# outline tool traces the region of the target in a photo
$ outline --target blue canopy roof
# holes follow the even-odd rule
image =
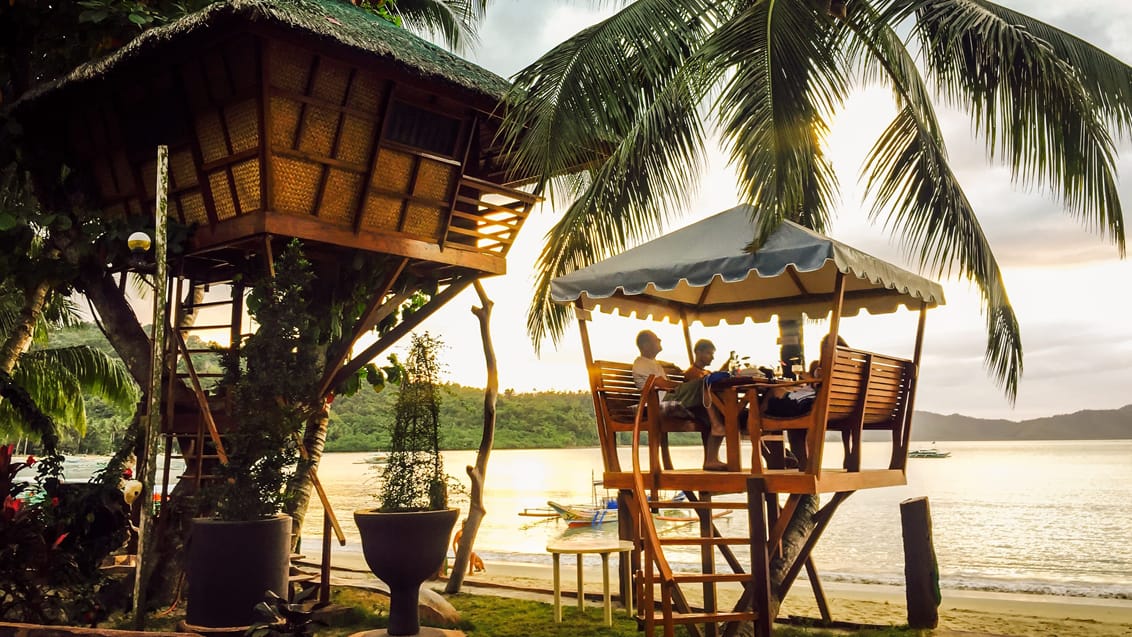
[[[552,280],[551,297],[558,302],[581,301],[584,308],[604,311],[715,325],[722,321],[738,324],[748,318],[761,323],[778,316],[823,316],[830,313],[837,271],[847,275],[843,315],[854,315],[863,309],[873,313],[890,313],[902,305],[918,309],[922,301],[931,307],[945,303],[941,285],[788,221],[781,224],[756,253],[745,250],[753,234],[753,207],[740,205],[570,274]]]

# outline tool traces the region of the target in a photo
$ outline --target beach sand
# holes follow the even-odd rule
[[[1126,637],[1132,634],[1132,600],[1118,600],[988,592],[943,590],[938,635],[963,634],[1029,637]],[[823,582],[833,621],[873,625],[900,625],[906,622],[905,592],[901,587]],[[505,562],[487,562],[486,571],[465,577],[463,591],[478,594],[510,596],[552,602],[552,568],[548,565]],[[808,581],[800,577],[782,606],[780,617],[820,618]],[[343,584],[372,578],[360,552],[336,551],[332,558],[334,582]],[[562,588],[570,603],[575,603],[576,573],[573,556],[562,557]],[[598,606],[602,580],[600,567],[584,568],[585,588],[590,603]],[[317,553],[308,555],[308,562],[317,563],[319,558]],[[616,581],[616,562],[611,564],[611,576]],[[443,589],[444,582],[432,582],[434,588]],[[723,591],[719,595],[725,599],[729,592]]]

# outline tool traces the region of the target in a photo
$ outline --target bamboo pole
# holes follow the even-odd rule
[[[155,556],[151,547],[155,545],[148,536],[154,525],[153,507],[151,494],[155,486],[158,438],[160,429],[161,385],[164,367],[167,322],[166,313],[167,300],[166,295],[167,276],[166,267],[166,228],[168,201],[168,146],[162,145],[157,147],[157,172],[155,210],[155,225],[153,241],[155,265],[154,278],[154,306],[152,323],[150,375],[144,432],[144,445],[145,461],[141,468],[142,502],[138,538],[138,556],[134,584],[133,609],[135,628],[144,631],[146,620],[146,589],[153,567],[151,563]]]

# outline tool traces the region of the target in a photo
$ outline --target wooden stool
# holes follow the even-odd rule
[[[583,567],[583,554],[600,554],[602,559],[604,607],[604,619],[607,626],[612,626],[612,615],[609,570],[609,555],[613,553],[630,552],[633,548],[632,542],[615,538],[607,540],[595,538],[585,539],[558,539],[549,543],[546,550],[552,554],[553,560],[554,595],[554,618],[556,623],[561,622],[561,602],[560,557],[563,553],[576,555],[577,575],[578,607],[581,611],[584,606]],[[628,596],[623,596],[622,601],[629,615],[633,615],[632,592]],[[629,560],[625,560],[626,582],[631,582],[629,571]]]

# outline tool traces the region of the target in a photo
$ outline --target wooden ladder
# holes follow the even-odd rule
[[[198,372],[192,355],[219,353],[214,348],[190,346],[190,336],[196,333],[225,329],[228,334],[230,348],[237,352],[242,337],[243,285],[237,282],[221,282],[231,286],[230,298],[212,301],[198,301],[184,298],[184,279],[177,277],[173,302],[173,321],[166,360],[171,372],[168,376],[166,425],[163,429],[165,455],[162,477],[163,489],[163,503],[172,481],[190,481],[194,492],[199,491],[206,481],[218,478],[215,465],[227,463],[223,435],[216,423],[214,412],[215,405],[210,402],[202,381],[223,377],[222,372]],[[184,421],[176,412],[177,406],[172,399],[174,384],[186,382],[196,398],[195,425],[190,431],[177,425]],[[227,322],[219,324],[190,324],[185,320],[186,315],[208,308],[229,308]],[[185,471],[177,476],[171,476],[171,461],[178,458],[184,461]]]
[[[735,634],[742,622],[756,622],[756,635],[768,635],[770,630],[766,524],[763,493],[760,478],[750,478],[746,501],[713,500],[710,492],[684,492],[685,499],[660,499],[660,489],[646,487],[646,472],[642,470],[640,458],[640,435],[646,400],[638,408],[634,425],[632,450],[633,486],[627,503],[632,512],[635,537],[639,539],[643,554],[635,576],[638,616],[645,634],[651,637],[659,626],[666,637],[673,637],[676,625],[684,625],[694,637],[710,637]],[[699,520],[697,535],[659,537],[653,513],[662,509],[683,509],[695,512]],[[741,537],[723,537],[713,521],[713,512],[744,510],[748,516],[750,535]],[[666,547],[697,547],[701,554],[701,572],[676,572],[665,555]],[[745,589],[731,609],[720,608],[717,586],[723,583],[738,583]],[[693,608],[685,591],[687,586],[702,586],[703,608]],[[749,546],[752,563],[745,569],[731,550],[735,546]],[[650,484],[656,485],[655,474],[663,470],[659,464],[651,463],[648,474]],[[716,572],[717,552],[727,563],[732,572]],[[643,392],[644,397],[655,396],[651,378]],[[657,433],[649,429],[651,447]]]

